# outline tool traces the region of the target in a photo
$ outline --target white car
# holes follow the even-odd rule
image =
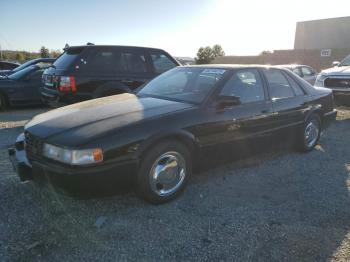
[[[315,84],[315,86],[320,87],[324,87],[332,89],[334,94],[345,94],[350,95],[350,54],[341,62],[333,62],[334,67],[322,71],[317,77]]]
[[[306,65],[290,64],[286,64],[288,65],[281,65],[279,66],[290,70],[308,82],[312,85],[314,85],[316,78],[317,74],[315,70],[311,67]]]

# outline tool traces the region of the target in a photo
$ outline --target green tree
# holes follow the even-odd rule
[[[225,56],[225,53],[222,47],[220,47],[222,46],[217,44],[213,46],[212,51],[213,51],[213,55],[215,58],[218,57]]]
[[[50,55],[50,57],[55,58],[57,58],[62,52],[59,50],[51,50]]]
[[[195,58],[196,64],[207,64],[214,60],[213,51],[211,47],[207,46],[208,47],[200,47],[197,53],[197,57]]]
[[[197,57],[195,58],[196,64],[208,64],[212,62],[216,57],[223,56],[226,54],[220,45],[215,45],[211,48],[210,46],[204,47],[200,47],[197,53]]]
[[[44,46],[42,46],[40,50],[40,55],[42,58],[46,58],[49,57],[49,50]]]
[[[15,57],[15,60],[19,62],[21,62],[25,61],[25,57],[24,53],[20,52],[18,52]]]

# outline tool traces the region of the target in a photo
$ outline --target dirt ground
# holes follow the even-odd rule
[[[52,189],[40,190],[32,183],[21,184],[10,166],[7,155],[7,148],[21,131],[26,121],[36,114],[48,110],[40,108],[0,112],[0,261],[152,261],[157,260],[182,261],[350,261],[350,134],[350,108],[340,107],[337,122],[324,132],[315,151],[307,154],[301,154],[287,149],[254,156],[200,172],[193,177],[183,195],[178,199],[168,204],[157,206],[150,205],[137,198],[133,191],[121,192],[112,197],[84,200],[78,200],[58,195]]]

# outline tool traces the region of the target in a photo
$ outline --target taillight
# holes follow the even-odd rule
[[[75,93],[77,91],[76,86],[75,77],[73,76],[61,76],[59,82],[59,91],[64,92],[73,92]]]

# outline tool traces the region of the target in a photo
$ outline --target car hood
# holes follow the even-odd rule
[[[347,74],[345,75],[350,75],[350,66],[343,66],[339,67],[335,67],[324,70],[323,69],[321,73],[327,75],[342,75]]]
[[[25,125],[25,130],[36,136],[44,139],[51,143],[55,144],[73,147],[86,143],[92,139],[112,130],[115,131],[131,124],[177,111],[193,107],[194,106],[190,104],[148,97],[139,97],[133,94],[123,94],[119,95],[106,97],[75,104],[57,109],[38,115]]]

